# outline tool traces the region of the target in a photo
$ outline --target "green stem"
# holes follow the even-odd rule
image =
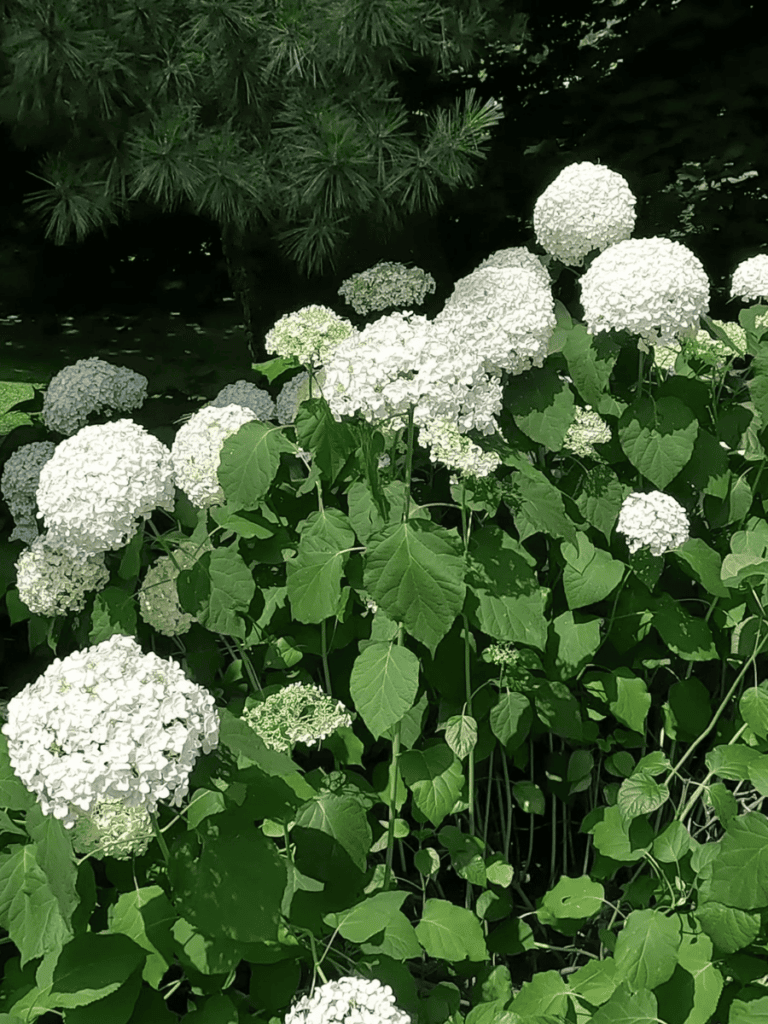
[[[158,841],[165,861],[167,866],[170,866],[170,855],[168,847],[163,835],[158,826],[157,821],[157,815],[156,812],[149,814],[153,830]]]

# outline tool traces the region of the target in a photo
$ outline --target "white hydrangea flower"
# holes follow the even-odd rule
[[[731,292],[731,298],[738,297],[745,301],[759,300],[768,298],[768,255],[760,254],[741,262],[733,273]]]
[[[387,419],[390,431],[404,428],[409,408],[414,405],[414,421],[419,424],[438,417],[458,422],[462,430],[477,429],[485,433],[496,432],[497,426],[493,416],[501,410],[501,385],[499,379],[488,379],[475,352],[466,349],[450,329],[407,311],[390,314],[369,325],[357,336],[340,343],[325,368],[325,397],[335,418],[360,414],[371,423]]]
[[[652,553],[659,556],[684,544],[689,539],[689,521],[685,510],[674,498],[658,490],[648,493],[634,492],[626,497],[622,504],[616,527],[617,531],[626,535],[630,553],[633,553],[643,546],[650,546]]]
[[[12,453],[5,464],[0,481],[0,489],[15,523],[15,527],[8,540],[13,541],[18,539],[29,545],[38,537],[36,496],[41,469],[52,456],[57,445],[53,442],[44,441],[25,444]]]
[[[422,305],[425,294],[436,292],[436,282],[430,274],[416,267],[410,268],[401,263],[380,261],[373,267],[352,276],[344,281],[338,291],[359,315],[366,315],[372,311],[379,311],[392,307],[409,308],[413,305]]]
[[[145,854],[154,835],[149,813],[143,806],[127,807],[119,800],[99,802],[91,812],[80,814],[75,823],[71,838],[74,850],[81,855],[90,855],[98,859],[109,856],[122,860]]]
[[[611,432],[609,427],[601,417],[588,404],[585,408],[577,407],[575,419],[568,429],[564,441],[564,448],[577,455],[593,458],[599,461],[604,461],[601,455],[594,450],[594,444],[610,442]]]
[[[540,196],[535,205],[533,219],[536,238],[546,251],[568,266],[580,265],[588,253],[595,249],[602,250],[630,238],[636,222],[635,206],[636,200],[623,176],[603,166],[586,161],[572,164],[565,168]]]
[[[721,369],[729,359],[735,358],[746,353],[746,332],[739,324],[713,320],[715,324],[722,328],[736,347],[735,352],[719,339],[711,337],[706,330],[699,330],[693,335],[686,335],[681,338],[681,346],[686,358],[697,358],[709,365]]]
[[[97,357],[89,357],[66,367],[53,377],[44,395],[42,416],[47,428],[51,431],[70,436],[83,427],[91,413],[114,412],[128,412],[140,407],[147,397],[148,381],[146,377],[127,368],[115,366]]]
[[[254,412],[258,420],[262,422],[267,422],[273,419],[276,414],[275,402],[267,392],[250,382],[241,379],[234,383],[224,387],[208,405],[210,407],[223,408],[231,404],[239,405]]]
[[[207,754],[218,745],[219,720],[213,695],[187,678],[177,662],[144,653],[132,637],[116,634],[104,642],[53,661],[41,676],[9,701],[3,733],[7,737],[10,765],[29,791],[37,795],[43,813],[61,820],[66,829],[73,828],[80,812],[90,813],[101,802],[119,800],[126,808],[142,807],[154,814],[159,800],[168,800],[178,808],[189,791],[188,778],[201,750]]]
[[[410,1017],[397,1008],[391,987],[375,979],[364,979],[348,976],[317,987],[311,998],[305,994],[285,1016],[285,1024],[410,1024]]]
[[[316,367],[324,362],[337,343],[353,334],[355,329],[350,322],[340,317],[328,307],[312,304],[280,318],[265,336],[265,350],[285,358],[297,358],[302,365]]]
[[[480,270],[489,267],[505,269],[514,268],[523,268],[531,270],[545,288],[550,288],[552,282],[548,271],[537,256],[524,247],[512,247],[496,251],[480,263],[476,269]]]
[[[236,433],[246,423],[255,421],[259,418],[252,410],[236,403],[222,407],[204,406],[179,428],[170,451],[176,484],[187,496],[194,507],[203,508],[225,503],[225,496],[217,477],[222,447],[225,440]]]
[[[597,256],[581,280],[581,298],[587,327],[591,334],[611,330],[626,330],[639,335],[638,349],[648,352],[648,344],[663,346],[676,343],[678,334],[698,326],[700,316],[707,312],[709,303],[709,282],[703,267],[695,255],[681,243],[660,237],[643,239],[628,239],[612,246]]]
[[[40,535],[19,557],[15,564],[19,597],[32,613],[51,617],[74,610],[83,610],[88,592],[101,590],[109,580],[110,574],[106,567],[103,553],[83,557],[82,553],[75,556],[53,549],[46,544],[46,535]]]
[[[352,720],[344,705],[323,693],[319,686],[305,685],[297,682],[271,695],[263,702],[243,711],[242,718],[262,739],[265,744],[273,749],[289,752],[297,742],[309,745],[324,739],[339,727],[351,725]]]
[[[499,465],[501,460],[495,453],[485,452],[468,437],[460,432],[456,425],[443,419],[430,421],[420,425],[419,434],[419,444],[430,449],[430,458],[432,462],[438,462],[465,475],[479,478],[487,476]]]
[[[213,550],[209,539],[201,547],[189,540],[182,543],[173,553],[176,565],[169,555],[161,555],[148,569],[138,594],[140,612],[144,621],[158,632],[166,636],[177,636],[187,632],[193,622],[197,621],[194,616],[183,610],[179,602],[176,581],[181,571],[191,568],[200,557],[203,552]]]
[[[433,324],[451,332],[457,344],[480,359],[486,372],[500,374],[503,369],[512,374],[524,373],[533,366],[541,367],[548,353],[549,340],[556,325],[554,302],[550,287],[544,284],[539,274],[530,267],[503,267],[489,266],[475,271],[457,282],[442,311],[435,317]]]
[[[283,425],[289,425],[294,423],[298,409],[302,402],[310,398],[310,381],[308,371],[303,371],[284,385],[276,401],[276,413],[279,423]],[[312,387],[312,397],[322,397],[322,389],[325,379],[324,369],[315,372]]]
[[[58,444],[52,456],[41,469],[37,494],[38,518],[44,519],[48,545],[71,555],[103,552],[122,548],[138,529],[140,519],[146,520],[158,506],[172,512],[176,503],[171,455],[166,446],[142,427],[131,420],[124,419],[115,422],[88,426]]]

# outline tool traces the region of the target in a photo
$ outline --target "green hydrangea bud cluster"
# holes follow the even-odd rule
[[[328,307],[312,304],[292,313],[283,315],[265,336],[265,346],[268,351],[285,358],[296,358],[302,365],[315,367],[321,365],[328,357],[336,344],[354,333],[354,328],[349,321],[340,317]]]
[[[276,750],[288,753],[297,742],[310,745],[327,737],[339,727],[351,725],[352,719],[343,704],[324,694],[319,687],[296,682],[271,695],[264,701],[245,709],[241,719],[255,730],[266,745]]]
[[[214,549],[207,538],[201,549],[200,545],[190,540],[185,541],[173,552],[178,568],[168,555],[160,556],[147,571],[138,595],[141,616],[146,623],[165,636],[178,636],[188,631],[195,618],[180,607],[176,582],[180,571],[191,568],[203,552]]]
[[[503,683],[511,690],[515,692],[526,692],[531,689],[531,677],[525,665],[520,653],[511,642],[505,641],[492,644],[483,651],[482,657],[484,661],[500,666],[503,670]]]
[[[108,856],[121,860],[143,855],[147,850],[154,834],[149,814],[143,806],[132,808],[127,807],[119,801],[107,801],[99,804],[90,812],[80,814],[71,833],[73,847],[80,855],[91,855],[99,859]]]
[[[611,438],[610,429],[597,413],[592,410],[589,404],[585,408],[577,407],[575,420],[568,429],[564,442],[564,447],[575,454],[580,456],[593,458],[599,461],[604,461],[601,455],[597,453],[593,446],[597,443],[607,443]]]
[[[436,282],[431,275],[417,267],[409,268],[400,263],[382,261],[367,270],[352,276],[344,281],[338,291],[359,315],[366,315],[372,311],[384,310],[390,307],[403,308],[422,304],[426,293],[436,293]]]

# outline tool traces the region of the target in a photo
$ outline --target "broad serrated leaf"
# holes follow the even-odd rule
[[[353,665],[350,678],[350,694],[356,708],[372,735],[377,739],[392,725],[400,721],[412,706],[418,689],[419,661],[415,654],[406,648],[395,644],[375,642],[366,647],[357,657]]]
[[[681,400],[670,396],[656,399],[643,395],[629,406],[619,419],[618,432],[621,447],[631,464],[662,491],[678,474],[690,460],[698,430],[698,422],[693,413]]]
[[[669,799],[669,790],[666,784],[657,783],[651,775],[643,771],[636,771],[629,779],[625,779],[620,788],[617,799],[617,804],[625,821],[629,821],[641,815],[648,814],[662,806]]]
[[[300,526],[301,535],[297,555],[286,562],[286,587],[293,615],[300,623],[321,623],[327,618],[338,613],[341,599],[341,577],[351,549],[355,543],[355,535],[345,515],[338,509],[328,508],[313,513]]]

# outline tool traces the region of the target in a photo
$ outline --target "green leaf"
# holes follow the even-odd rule
[[[449,631],[464,602],[465,593],[463,545],[455,529],[448,530],[428,520],[410,520],[404,523],[390,525],[371,537],[365,555],[364,585],[371,597],[393,621],[402,622],[409,634],[424,644],[433,656],[440,641]]]
[[[620,346],[603,332],[593,337],[583,324],[574,324],[561,334],[562,342],[562,351],[568,365],[568,374],[571,378],[574,386],[585,403],[597,408],[601,398],[609,384],[610,376],[620,351]]]
[[[513,463],[520,471],[504,480],[504,500],[512,512],[521,543],[537,533],[545,533],[553,537],[562,537],[575,544],[577,532],[572,520],[566,510],[563,493],[542,473],[521,456]]]
[[[374,641],[355,658],[350,677],[350,694],[356,708],[372,735],[377,739],[392,725],[400,721],[413,705],[418,690],[419,660],[413,652],[400,645]]]
[[[692,934],[687,930],[683,935],[678,955],[678,965],[669,981],[656,988],[655,992],[658,1002],[658,1017],[662,1020],[675,1019],[678,1015],[688,1024],[710,1024],[712,1017],[712,1007],[716,1007],[724,986],[724,977],[713,963],[713,942],[702,931]]]
[[[421,918],[415,929],[419,941],[429,956],[434,959],[454,962],[463,960],[480,961],[489,958],[480,921],[473,912],[441,899],[428,899],[425,903]]]
[[[552,1015],[555,1019],[566,1020],[572,1005],[572,998],[563,979],[556,970],[535,973],[532,980],[523,982],[522,987],[508,1008],[527,1022],[544,1015]]]
[[[527,780],[514,783],[512,787],[512,794],[517,803],[525,813],[543,815],[545,811],[545,798],[539,786],[532,782]]]
[[[392,890],[385,892],[379,892],[357,904],[348,910],[324,915],[323,920],[330,928],[337,928],[342,937],[354,943],[360,943],[386,928],[407,897],[407,892]]]
[[[462,714],[457,716],[451,716],[445,724],[445,736],[447,744],[460,760],[464,759],[477,744],[477,721],[471,716]]]
[[[669,790],[666,785],[657,783],[651,775],[641,771],[636,771],[629,779],[625,779],[622,783],[618,793],[617,804],[625,821],[629,821],[644,814],[650,813],[662,806],[669,799]]]
[[[537,715],[547,728],[559,736],[580,740],[582,736],[582,719],[579,704],[565,684],[557,681],[537,683],[533,695]]]
[[[350,863],[361,872],[365,871],[373,839],[364,804],[359,795],[339,793],[323,790],[300,807],[295,816],[295,831],[291,833],[296,839],[297,850],[296,865],[298,869],[321,881],[341,884],[348,875]],[[321,833],[334,841],[330,844],[317,842],[312,832]],[[240,866],[250,863],[244,858]],[[215,885],[209,891],[217,892]]]
[[[591,1018],[590,1024],[657,1024],[658,1020],[657,1011],[657,1001],[653,993],[649,991],[633,991],[627,982],[623,982]]]
[[[739,710],[742,717],[756,735],[763,740],[768,736],[768,691],[764,682],[758,687],[751,687],[742,694],[739,703]]]
[[[663,490],[678,474],[690,460],[698,430],[698,422],[690,408],[678,399],[670,396],[655,400],[644,394],[626,409],[619,420],[618,429],[619,441],[625,454],[634,467],[638,470],[659,489]]]
[[[560,377],[551,362],[546,362],[542,368],[534,367],[520,374],[512,376],[505,388],[505,406],[513,417],[518,428],[532,440],[554,452],[562,449],[565,436],[574,419],[574,397],[568,383]]]
[[[349,557],[349,549],[355,545],[355,535],[345,515],[339,509],[327,508],[313,513],[298,526],[301,534],[297,555],[286,562],[286,586],[293,616],[301,623],[321,623],[327,618],[338,613],[341,599],[341,578],[344,567]]]
[[[561,552],[566,562],[563,575],[563,583],[568,607],[572,609],[586,606],[600,601],[607,597],[620,583],[626,568],[624,564],[612,558],[607,551],[596,548],[584,533],[578,533],[577,538],[577,547],[564,540],[561,543]]]
[[[248,610],[256,591],[252,570],[247,564],[234,546],[216,548],[203,554],[191,569],[180,572],[176,584],[180,602],[185,610],[194,615],[202,626],[210,631],[239,637],[242,641],[245,636],[245,622],[243,616]]]
[[[629,988],[636,992],[651,990],[668,980],[674,972],[681,941],[681,920],[677,915],[667,916],[657,910],[633,910],[626,920],[617,940],[615,954],[617,976],[628,983]]]
[[[738,813],[738,804],[735,798],[731,792],[723,783],[712,783],[708,788],[706,792],[706,796],[714,810],[721,824],[726,828],[732,819],[736,817]]]
[[[646,718],[651,705],[651,698],[644,680],[632,674],[626,669],[621,668],[613,671],[606,687],[606,691],[609,697],[609,708],[617,720],[628,728],[639,733],[644,733]]]
[[[760,752],[753,748],[749,748],[741,744],[722,744],[713,748],[705,754],[705,764],[710,772],[722,778],[732,780],[747,780],[749,776],[749,769],[751,764],[760,758]]]
[[[711,875],[707,887],[707,899],[742,910],[757,910],[768,905],[768,818],[756,811],[747,813],[732,820],[728,825],[726,834],[719,842],[720,852],[712,864]]]
[[[679,862],[692,847],[692,839],[689,833],[681,821],[675,820],[670,823],[654,841],[653,846],[653,856],[662,863],[670,863]]]
[[[764,996],[754,999],[750,998],[742,1000],[735,997],[729,1008],[728,1024],[768,1024],[768,996]]]
[[[484,849],[483,841],[479,837],[468,835],[455,826],[447,825],[440,830],[438,837],[445,848],[450,852],[452,866],[459,876],[476,885],[485,887],[487,882],[485,866],[482,856]]]
[[[711,939],[720,955],[734,953],[751,945],[761,931],[761,915],[759,911],[749,912],[733,908],[714,901],[700,902],[694,913],[706,933]]]
[[[539,585],[535,571],[535,560],[514,537],[492,524],[473,531],[470,539],[468,559],[466,610],[472,624],[495,639],[527,644],[543,650],[546,644],[547,622],[544,612],[549,591]]]
[[[688,661],[706,661],[720,658],[710,629],[704,618],[697,618],[689,614],[682,605],[668,594],[663,594],[654,600],[653,609],[653,624],[667,646],[682,658]]]
[[[721,579],[722,560],[720,554],[699,538],[690,537],[685,543],[670,553],[692,577],[698,581],[711,595],[721,597],[730,597],[731,591]]]
[[[645,853],[650,850],[654,837],[654,833],[646,819],[640,818],[626,823],[618,806],[612,806],[604,809],[603,819],[595,824],[591,829],[595,846],[601,854],[614,860],[625,862],[631,862],[642,859]]]
[[[562,613],[552,621],[547,646],[547,655],[551,658],[554,654],[554,663],[553,672],[559,675],[561,680],[574,679],[591,660],[601,643],[600,630],[601,619],[594,617],[576,621],[574,614],[571,610]],[[586,613],[576,613],[582,615]]]
[[[533,710],[528,697],[520,693],[507,690],[499,695],[497,703],[490,710],[490,726],[493,733],[508,750],[514,750],[524,741],[530,729],[533,719]]]
[[[324,398],[311,398],[302,403],[297,412],[295,422],[297,444],[303,449],[310,451],[323,476],[331,483],[335,481],[350,456],[357,448],[352,432],[347,424],[337,422]]]
[[[460,762],[446,744],[432,740],[424,750],[412,750],[402,753],[398,761],[398,767],[405,783],[413,794],[414,802],[423,815],[437,828],[450,812],[461,795],[464,779]]]
[[[581,515],[610,541],[613,530],[619,516],[624,496],[622,485],[613,470],[608,465],[597,465],[584,476],[574,499]]]
[[[268,492],[279,468],[281,452],[294,452],[296,447],[286,437],[282,428],[256,421],[250,421],[241,426],[237,432],[224,440],[221,450],[217,476],[226,496],[227,502],[233,509],[239,508],[256,509]]]
[[[665,727],[672,739],[692,740],[702,732],[710,722],[712,713],[709,692],[705,685],[694,675],[674,683],[669,689],[667,702],[664,706],[665,718]]]
[[[591,880],[586,874],[578,878],[562,876],[554,888],[544,895],[542,902],[547,911],[557,919],[585,920],[599,912],[602,907],[605,895],[603,886],[599,883]]]
[[[764,653],[768,640],[768,625],[763,615],[748,617],[735,625],[731,638],[731,655],[745,659],[749,658],[756,653]]]

